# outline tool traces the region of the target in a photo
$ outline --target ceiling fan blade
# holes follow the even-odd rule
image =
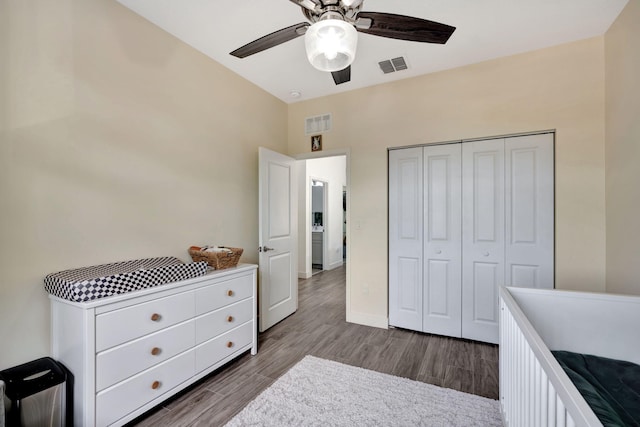
[[[349,82],[351,78],[351,65],[349,65],[349,66],[342,70],[333,72],[331,73],[334,81],[336,85],[339,85],[343,83]]]
[[[356,29],[360,32],[388,38],[429,43],[445,44],[453,33],[456,28],[448,25],[413,17],[388,13],[368,12],[360,12],[357,16],[358,20],[365,22],[370,26],[360,26],[356,22]]]
[[[229,53],[232,55],[239,58],[244,58],[294,39],[305,34],[310,24],[306,22],[303,22],[274,32],[249,43]]]
[[[311,11],[318,11],[320,6],[316,0],[289,0],[292,2],[298,5]]]

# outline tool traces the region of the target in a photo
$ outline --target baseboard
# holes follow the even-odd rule
[[[329,264],[326,270],[332,270],[340,267],[344,264],[343,260],[340,260],[333,263]]]
[[[313,276],[311,272],[298,272],[298,278],[301,279],[307,279]]]
[[[346,316],[346,321],[352,323],[384,329],[388,329],[389,327],[388,318],[386,317],[371,315],[369,314],[350,311],[348,309]]]

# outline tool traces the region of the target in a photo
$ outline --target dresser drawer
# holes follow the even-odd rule
[[[135,374],[162,362],[194,346],[195,340],[195,321],[191,320],[186,322],[170,327],[119,346],[111,348],[98,354],[96,360],[96,390],[100,391]]]
[[[213,285],[196,290],[196,315],[200,315],[247,298],[253,295],[253,275],[245,275],[240,277],[235,278]]]
[[[96,395],[96,426],[103,426],[109,425],[147,403],[161,396],[188,379],[195,374],[194,368],[195,360],[194,350],[190,350],[151,369],[143,372]]]
[[[237,303],[230,305],[196,318],[196,344],[202,343],[240,325],[252,319],[254,302],[253,298],[249,298]]]
[[[190,291],[163,298],[97,315],[96,320],[96,353],[128,341],[179,323],[194,317],[194,292]]]
[[[253,330],[255,327],[255,322],[251,321],[216,338],[202,344],[196,348],[196,373],[204,370],[219,362],[226,357],[231,355],[236,352],[241,348],[251,344],[253,339]]]

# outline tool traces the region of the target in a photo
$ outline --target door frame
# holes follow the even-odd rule
[[[351,203],[351,172],[350,168],[351,148],[342,148],[338,149],[328,150],[317,152],[313,152],[294,154],[289,156],[297,160],[306,160],[341,156],[345,156],[346,170],[346,202],[347,206],[346,219],[347,223],[346,232],[346,239],[349,243],[351,239],[351,213],[352,209],[350,209]],[[351,269],[350,265],[351,255],[351,249],[353,245],[347,244],[346,269],[346,321],[352,323],[353,316],[351,308],[351,284],[350,273]]]

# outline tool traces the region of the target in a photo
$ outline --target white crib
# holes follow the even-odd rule
[[[500,400],[505,425],[511,427],[543,427],[602,426],[600,422],[552,354],[550,350],[563,350],[629,361],[640,365],[640,297],[566,291],[517,288],[501,288],[500,357]]]

